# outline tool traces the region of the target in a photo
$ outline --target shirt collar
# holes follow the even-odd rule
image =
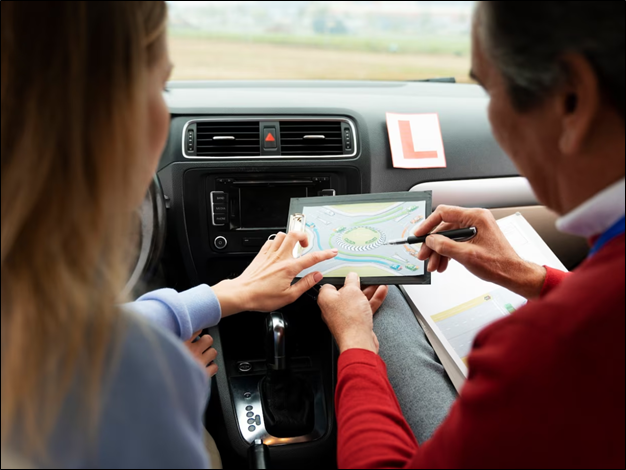
[[[625,180],[623,177],[621,180],[606,188],[568,213],[558,219],[556,224],[558,229],[563,232],[588,238],[599,235],[606,231],[622,217],[625,215]]]

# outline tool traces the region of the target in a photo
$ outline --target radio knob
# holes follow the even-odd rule
[[[214,241],[214,245],[217,249],[222,250],[226,248],[228,244],[228,240],[224,237],[222,236],[218,236]]]

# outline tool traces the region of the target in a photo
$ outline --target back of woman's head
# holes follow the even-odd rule
[[[145,156],[138,135],[143,135],[147,108],[142,88],[146,84],[148,69],[164,52],[165,2],[38,2],[2,1],[1,8],[1,184],[2,197],[1,270],[2,400],[1,405],[2,443],[23,446],[26,452],[41,452],[57,418],[56,413],[74,381],[82,380],[91,418],[95,417],[105,358],[110,349],[117,323],[114,307],[127,273],[128,237],[132,208],[145,188]]]

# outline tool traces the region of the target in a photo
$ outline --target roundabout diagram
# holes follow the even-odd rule
[[[301,254],[329,249],[338,249],[338,256],[302,272],[300,278],[313,271],[320,271],[325,276],[331,278],[341,278],[354,271],[365,277],[416,276],[424,274],[424,262],[417,258],[419,246],[401,245],[385,245],[392,239],[407,237],[426,217],[425,205],[424,201],[407,201],[405,202],[373,203],[363,203],[342,205],[306,206],[302,210],[306,218],[306,231],[309,237],[309,245]]]
[[[340,249],[350,252],[364,252],[371,251],[385,244],[387,240],[386,235],[379,229],[369,226],[357,226],[349,229],[343,230],[335,235],[334,245]]]

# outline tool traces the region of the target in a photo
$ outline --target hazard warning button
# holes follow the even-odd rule
[[[277,149],[276,132],[276,127],[267,127],[263,129],[264,131],[264,140],[263,145],[264,149]]]

